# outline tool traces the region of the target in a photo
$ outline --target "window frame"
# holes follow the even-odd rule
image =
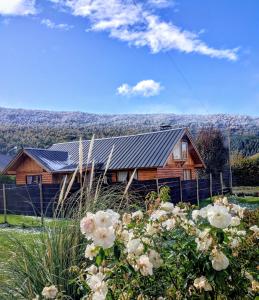
[[[181,156],[182,160],[187,160],[188,158],[188,142],[184,141],[182,141],[181,144]],[[184,158],[183,155],[184,151],[183,150],[183,145],[186,145],[186,155]]]
[[[126,170],[120,170],[122,171],[117,171],[116,175],[117,179],[117,182],[122,183],[124,183],[128,181],[129,172]],[[119,181],[119,173],[127,173],[125,174],[126,176],[125,180],[121,181],[120,179]]]
[[[42,175],[38,174],[34,174],[30,175],[26,175],[26,185],[30,185],[43,183],[42,182]],[[38,178],[37,182],[35,182],[35,178]],[[31,182],[29,182],[29,180],[27,179],[31,178]]]
[[[116,174],[116,181],[122,183],[128,182],[132,175],[134,171],[135,170],[119,170],[121,171],[117,171]],[[121,172],[123,172],[127,173],[126,180],[124,181],[119,181],[119,174]],[[133,180],[138,180],[138,170],[136,170]]]
[[[173,150],[173,159],[177,161],[184,161],[188,160],[188,154],[189,156],[188,149],[189,145],[187,141],[181,141],[179,142],[178,142],[175,146]],[[183,150],[183,146],[185,146],[186,147],[186,151],[184,151]],[[174,154],[180,154],[180,157],[178,157]],[[186,153],[185,158],[183,155],[184,152]]]

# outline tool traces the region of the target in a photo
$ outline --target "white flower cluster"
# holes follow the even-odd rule
[[[105,280],[105,275],[104,273],[97,270],[98,269],[94,270],[92,266],[92,270],[89,270],[89,274],[87,277],[87,283],[93,293],[91,300],[105,300],[108,292],[108,289],[107,284]]]
[[[112,210],[108,210],[106,211],[99,211],[95,214],[89,213],[82,219],[80,225],[81,231],[85,236],[88,240],[92,240],[94,243],[87,248],[85,253],[88,258],[92,259],[98,252],[95,247],[101,247],[107,249],[113,246],[115,239],[115,229],[119,222],[120,215]]]
[[[55,285],[51,285],[51,286],[44,287],[42,291],[42,296],[46,299],[55,299],[58,293],[58,290]],[[36,298],[37,300],[37,297]]]
[[[240,237],[246,235],[246,232],[242,230],[238,230],[237,228],[240,224],[243,217],[245,209],[238,205],[229,203],[226,197],[217,200],[213,205],[209,205],[199,210],[192,210],[192,217],[193,221],[197,224],[201,223],[207,220],[212,228],[222,229],[226,233],[228,233],[228,238],[229,242],[228,246],[233,249],[238,247],[240,243],[241,239]],[[215,270],[220,271],[225,269],[229,266],[229,261],[225,254],[220,250],[220,246],[216,243],[211,234],[211,228],[207,227],[202,231],[196,228],[196,238],[197,250],[205,252],[211,249],[211,258],[212,266]]]
[[[242,229],[242,219],[244,215],[244,208],[228,202],[227,198],[221,198],[213,204],[198,210],[193,210],[190,218],[190,210],[185,206],[175,206],[171,203],[167,202],[156,203],[145,213],[139,210],[133,213],[124,213],[121,219],[119,214],[111,210],[99,211],[95,214],[87,213],[80,223],[81,231],[89,242],[85,250],[85,257],[92,261],[99,253],[98,260],[102,249],[105,257],[101,264],[97,262],[98,267],[93,264],[87,270],[87,283],[92,292],[89,299],[98,300],[106,299],[109,285],[112,281],[110,274],[116,274],[116,267],[120,265],[135,271],[143,276],[152,276],[158,274],[155,269],[165,268],[169,252],[163,251],[163,246],[178,234],[181,240],[182,234],[193,249],[193,242],[196,242],[197,260],[200,255],[207,258],[214,270],[218,272],[227,269],[230,263],[226,253],[238,253],[240,246],[246,235],[246,231]],[[197,278],[193,281],[192,288],[200,293],[214,290],[215,284],[210,283],[208,279],[197,272]],[[250,229],[256,237],[259,237],[259,228],[253,225]],[[123,299],[130,299],[131,296],[127,296],[127,292],[122,291]],[[117,257],[115,248],[120,249]],[[113,260],[113,256],[117,258]]]

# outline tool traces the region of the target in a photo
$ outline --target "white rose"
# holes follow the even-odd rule
[[[152,235],[156,233],[157,233],[158,229],[151,224],[147,224],[146,229],[146,231],[148,235]]]
[[[105,300],[106,298],[106,294],[108,293],[97,292],[93,293],[93,294],[91,299],[94,300]]]
[[[199,215],[203,218],[207,218],[207,214],[209,209],[212,207],[214,207],[210,204],[208,205],[207,206],[200,209],[199,211]]]
[[[229,245],[231,249],[232,248],[233,249],[239,246],[239,240],[235,238],[233,239],[232,239]]]
[[[85,250],[85,258],[87,258],[91,260],[93,260],[94,256],[95,258],[97,254],[98,254],[99,250],[93,242],[92,244],[88,245]]]
[[[92,274],[97,274],[98,270],[98,268],[94,265],[89,266],[91,267],[86,268],[86,270],[88,273],[94,275]]]
[[[98,211],[95,215],[95,221],[96,227],[106,227],[106,228],[114,225],[113,222],[113,218],[109,212],[105,211]]]
[[[57,295],[58,291],[58,289],[54,286],[56,285],[52,285],[48,287],[44,287],[42,291],[42,296],[43,296],[47,299],[55,299]]]
[[[249,229],[255,233],[258,234],[259,233],[259,229],[257,225],[253,225],[255,226],[251,226]]]
[[[164,210],[168,212],[172,212],[174,208],[174,204],[169,202],[164,202],[160,205],[160,209]]]
[[[200,276],[202,277],[197,278],[194,280],[194,284],[195,288],[202,290],[203,288],[206,291],[212,291],[212,287],[205,276]]]
[[[200,251],[207,251],[210,247],[212,243],[213,240],[211,236],[209,235],[210,229],[206,228],[205,230],[201,231],[199,231],[198,236],[195,240],[195,241],[197,245],[197,250]]]
[[[222,202],[224,205],[228,205],[228,201],[227,197],[223,197]]]
[[[81,232],[87,237],[85,238],[91,239],[92,237],[92,235],[96,227],[95,221],[95,217],[94,214],[90,213],[86,213],[88,214],[81,220],[80,225]]]
[[[199,216],[200,216],[200,211],[198,210],[193,210],[192,213],[192,219],[196,222],[197,221]]]
[[[118,224],[119,222],[120,224],[120,214],[117,214],[119,213],[112,211],[114,210],[108,209],[107,208],[106,212],[111,218],[112,225],[114,226]]]
[[[139,210],[133,213],[132,214],[132,219],[136,220],[135,219],[141,220],[142,218],[143,220],[143,216],[144,216],[142,211]]]
[[[163,217],[167,215],[166,211],[162,210],[157,210],[153,212],[150,217],[150,220],[154,221],[161,220]]]
[[[105,275],[99,272],[99,273],[92,275],[87,277],[87,283],[91,290],[94,292],[96,299],[105,299],[108,289],[106,282],[104,281],[105,279]],[[103,298],[96,298],[98,297],[105,297]]]
[[[231,222],[231,215],[229,214],[227,209],[223,206],[217,205],[213,205],[215,206],[210,207],[207,212],[208,218],[209,223],[213,226],[217,228],[221,228],[221,229],[225,228],[229,226]]]
[[[144,249],[144,247],[139,238],[135,238],[137,239],[132,239],[128,242],[126,247],[127,253],[137,255],[137,256],[143,253]]]
[[[175,219],[169,219],[167,220],[162,223],[162,227],[167,228],[165,229],[170,230],[174,228],[176,223]]]
[[[217,250],[213,250],[212,252],[212,256],[211,260],[212,262],[212,266],[216,271],[220,271],[226,269],[229,265],[229,261],[228,259],[223,252]]]
[[[149,259],[152,264],[154,268],[159,268],[163,263],[163,261],[159,253],[154,250],[150,250],[148,255]]]
[[[153,265],[150,261],[148,256],[146,255],[141,255],[137,260],[137,266],[136,264],[135,269],[140,271],[140,273],[144,276],[153,275]]]
[[[126,225],[130,224],[131,220],[131,214],[127,213],[124,213],[122,217],[122,221],[124,225]]]
[[[233,226],[239,226],[240,224],[240,218],[236,216],[235,216],[231,218],[231,222],[230,225]]]
[[[241,231],[237,231],[236,234],[239,236],[245,236],[246,235],[246,231],[244,230],[239,230]]]
[[[124,229],[121,233],[120,236],[121,238],[124,243],[129,241],[130,237],[130,234],[128,230]]]
[[[96,229],[93,236],[93,241],[95,245],[102,247],[105,249],[112,247],[114,243],[115,239],[115,235],[113,227],[104,228],[106,227],[104,227],[100,227]]]

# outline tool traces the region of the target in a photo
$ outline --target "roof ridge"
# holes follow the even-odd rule
[[[27,148],[23,148],[23,150],[38,150],[43,151],[56,152],[60,152],[67,153],[67,151],[58,150],[54,150],[47,148],[49,149],[40,148],[26,147]]]
[[[155,131],[142,133],[126,135],[119,136],[115,136],[100,138],[94,139],[94,141],[98,140],[113,139],[120,138],[124,138],[134,136],[147,135],[156,133],[172,131],[183,130],[187,130],[187,127],[181,127],[179,128],[170,129]],[[79,140],[75,141],[63,142],[58,143],[54,143],[51,147],[55,145],[69,144],[74,143],[79,143]],[[89,139],[87,140],[82,140],[83,142],[88,141],[92,141]],[[48,150],[52,151],[51,149]]]

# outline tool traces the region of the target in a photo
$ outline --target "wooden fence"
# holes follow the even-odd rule
[[[56,184],[28,185],[19,186],[7,184],[0,187],[0,214],[8,215],[9,214],[38,216],[45,217],[52,217],[56,206],[60,190],[60,185]],[[182,181],[178,178],[173,178],[144,181],[133,181],[130,190],[140,194],[140,195],[144,197],[151,191],[158,191],[162,186],[166,186],[170,187],[170,194],[172,203],[177,203],[181,201],[188,202],[199,205],[199,201],[215,195],[223,194],[229,192],[229,189],[223,186],[223,182],[218,178],[212,178],[212,175],[209,179],[205,179]],[[71,190],[72,193],[78,191],[80,187],[77,183]]]

